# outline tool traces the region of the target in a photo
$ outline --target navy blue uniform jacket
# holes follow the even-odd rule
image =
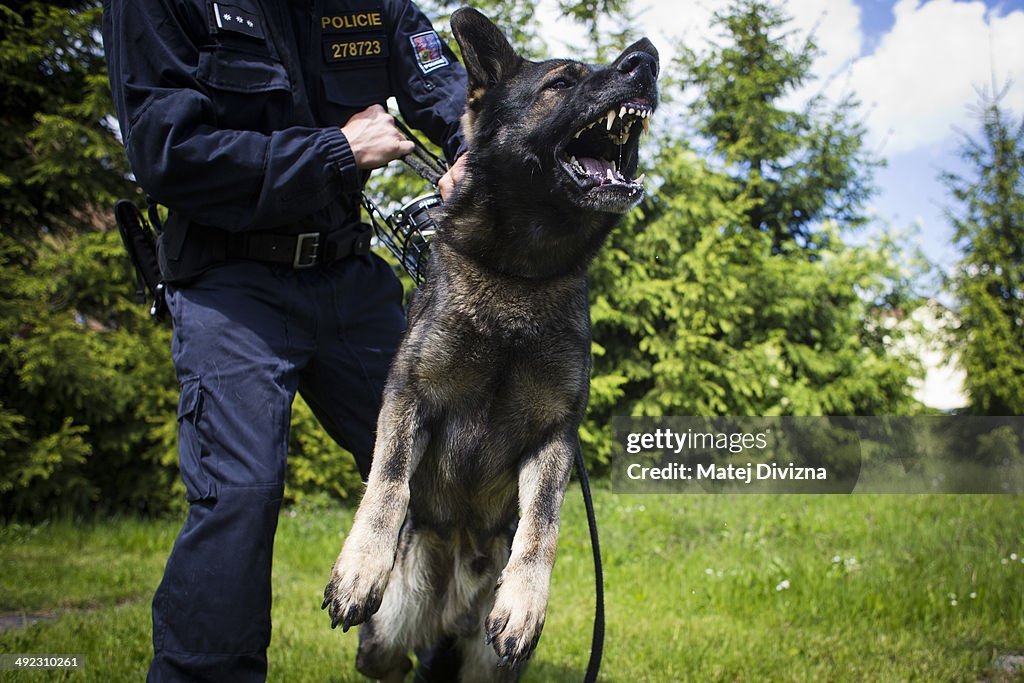
[[[465,103],[465,72],[418,8],[411,1],[391,0],[104,0],[103,34],[116,110],[131,169],[146,192],[171,210],[160,243],[160,263],[165,277],[172,282],[189,278],[225,256],[224,235],[246,231],[289,233],[358,229],[358,194],[365,179],[340,128],[352,114],[394,95],[404,118],[441,146],[451,160],[464,145],[457,125]]]

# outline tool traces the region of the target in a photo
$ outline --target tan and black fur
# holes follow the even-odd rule
[[[637,168],[637,138],[656,105],[657,52],[646,38],[633,45],[609,66],[593,66],[570,60],[526,61],[517,55],[497,28],[478,11],[462,9],[450,20],[469,73],[468,106],[462,125],[471,140],[466,176],[437,219],[428,278],[411,305],[408,329],[390,373],[379,418],[373,465],[364,496],[324,594],[334,626],[362,624],[356,667],[371,678],[400,682],[411,665],[407,652],[454,636],[463,659],[460,681],[515,681],[537,644],[544,622],[563,496],[579,444],[577,433],[588,399],[591,337],[585,269],[620,215],[640,202],[644,188],[632,178]]]

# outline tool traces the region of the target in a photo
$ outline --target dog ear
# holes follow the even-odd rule
[[[475,9],[464,6],[451,15],[450,22],[455,38],[460,46],[467,71],[469,100],[476,100],[482,92],[506,79],[518,69],[524,60],[514,50],[502,32],[484,15]]]

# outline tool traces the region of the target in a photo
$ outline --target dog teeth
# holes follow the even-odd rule
[[[613,171],[610,167],[606,172],[607,178],[610,181],[614,181]]]
[[[638,184],[642,184],[646,177],[646,174],[641,174],[641,175],[637,177],[634,181],[634,183]]]
[[[601,118],[585,126],[574,135],[577,140],[582,134],[604,120],[606,130],[613,143],[623,144],[629,140],[631,126],[636,120],[640,120],[645,132],[649,132],[649,122],[653,112],[650,109],[620,105],[619,109],[611,109]],[[611,135],[616,119],[622,119],[623,125],[622,130],[618,136]],[[626,117],[635,117],[627,120]]]

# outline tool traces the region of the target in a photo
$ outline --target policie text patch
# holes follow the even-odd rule
[[[427,73],[441,67],[448,65],[449,61],[444,54],[441,41],[437,33],[432,30],[411,36],[410,38],[418,65],[423,72]]]
[[[213,3],[214,20],[218,31],[226,31],[238,33],[252,37],[261,39],[265,38],[259,15],[249,11],[243,10],[235,6],[218,3]]]
[[[383,12],[379,10],[369,10],[352,12],[334,15],[325,15],[321,17],[321,28],[324,33],[362,31],[367,31],[384,28]]]

